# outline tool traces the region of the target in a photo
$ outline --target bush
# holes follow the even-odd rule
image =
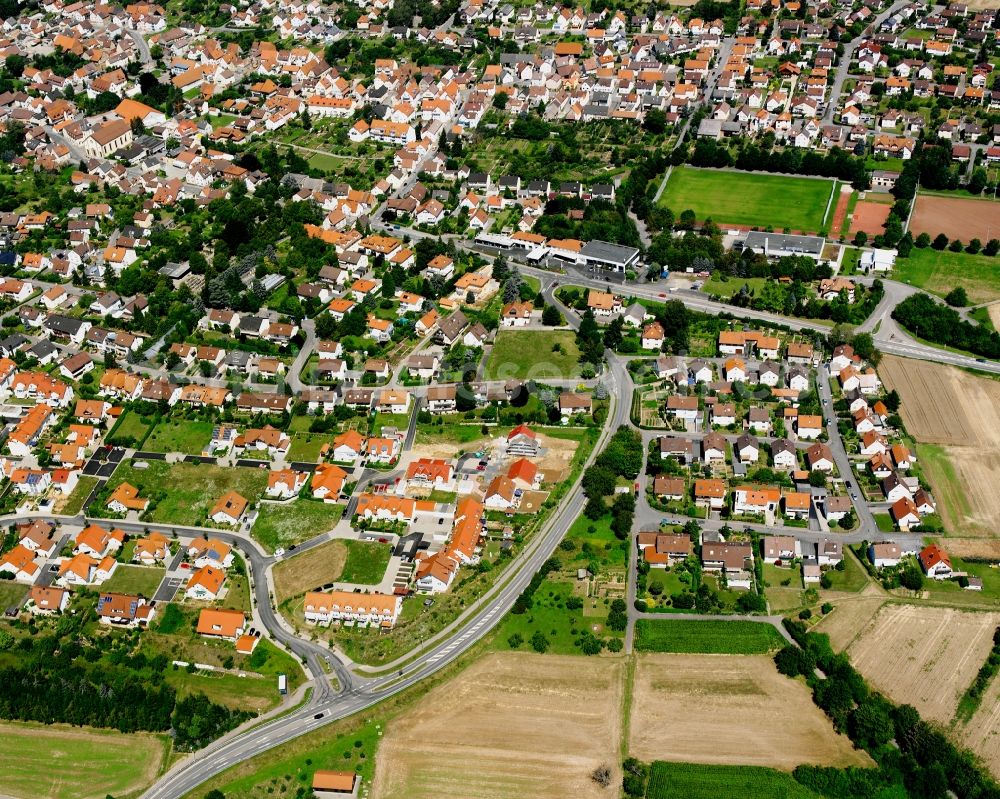
[[[804,620],[809,620],[812,616],[812,611],[808,608],[801,610],[798,615],[799,619]]]
[[[955,307],[965,307],[970,303],[966,292],[964,288],[960,286],[953,289],[946,295],[945,300],[948,305]]]
[[[919,568],[914,564],[909,564],[903,570],[899,576],[901,586],[913,591],[918,591],[922,589],[924,577]]]
[[[809,652],[795,645],[787,645],[776,653],[774,658],[777,669],[781,674],[791,677],[795,677],[800,675],[807,676],[813,673],[816,665],[815,657]]]
[[[540,631],[536,631],[530,640],[530,644],[536,653],[544,654],[549,649],[550,643],[547,637]]]
[[[508,644],[511,649],[516,649],[520,648],[524,641],[523,636],[519,633],[513,633],[507,640]]]

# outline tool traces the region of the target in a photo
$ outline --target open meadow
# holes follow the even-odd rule
[[[956,253],[948,249],[938,250],[931,247],[912,249],[908,258],[897,258],[893,278],[944,297],[952,288],[963,287],[973,304],[989,302],[1000,299],[1000,261],[997,257],[961,252]],[[996,232],[1000,236],[1000,226]]]
[[[339,580],[347,558],[347,549],[346,542],[342,540],[332,540],[290,557],[286,557],[275,565],[272,572],[275,588],[275,597],[278,605],[288,599],[318,588],[325,584]]]
[[[579,360],[580,352],[573,332],[565,330],[540,331],[536,330],[501,330],[497,335],[487,362],[485,376],[487,380],[532,379],[543,381],[548,378],[571,378],[580,375]]]
[[[594,769],[605,764],[612,770],[612,784],[619,783],[620,723],[624,663],[617,659],[509,653],[495,653],[482,658],[447,683],[433,689],[389,726],[378,754],[371,796],[375,799],[438,799],[443,796],[459,796],[465,799],[551,799],[605,797],[610,795],[589,778]]]
[[[166,745],[161,737],[144,733],[122,734],[117,732],[75,728],[64,725],[41,726],[33,723],[0,723],[0,761],[3,773],[0,791],[5,796],[20,799],[102,799],[111,794],[118,796],[137,793],[153,782],[160,770],[166,754]]]
[[[779,231],[785,228],[800,232],[819,232],[827,223],[827,208],[832,217],[836,186],[833,180],[753,173],[730,170],[699,169],[682,166],[674,168],[660,201],[678,216],[685,210],[692,210],[699,221],[710,218],[721,227],[728,225],[770,228]]]
[[[291,545],[300,543],[334,528],[343,514],[344,506],[300,498],[288,503],[262,503],[252,530],[253,537],[271,552],[280,547],[287,549]]]
[[[1000,482],[1000,381],[975,376],[959,369],[939,364],[886,356],[878,369],[887,387],[898,391],[902,401],[900,412],[908,432],[918,441],[917,455],[939,504],[939,511],[949,532],[968,537],[993,536],[1000,525],[1000,494],[995,488]]]
[[[825,714],[815,705],[806,684],[779,674],[770,656],[668,655],[644,655],[637,658],[628,745],[630,754],[644,761],[657,760],[711,764],[768,766],[788,771],[803,763],[836,766],[863,766],[871,763],[865,753],[855,750],[848,738],[837,734]]]
[[[970,684],[992,648],[992,641],[1000,616],[995,613],[973,613],[937,607],[927,607],[890,603],[883,607],[847,650],[852,663],[869,682],[896,702],[912,704],[926,720],[946,724],[952,720],[961,697]]]
[[[123,482],[128,482],[137,487],[141,497],[160,500],[145,514],[148,521],[202,526],[207,520],[208,512],[221,496],[230,490],[235,490],[250,502],[255,503],[261,498],[267,483],[267,472],[261,469],[239,468],[226,468],[208,464],[182,463],[168,464],[163,461],[150,461],[146,469],[138,469],[132,464],[123,461],[107,484],[109,490]],[[92,506],[91,512],[101,513],[104,509]]]

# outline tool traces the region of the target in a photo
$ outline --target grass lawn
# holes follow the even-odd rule
[[[486,380],[570,378],[579,375],[579,352],[573,331],[525,331],[501,330],[498,334],[486,365]]]
[[[291,443],[286,460],[300,462],[318,462],[320,451],[324,444],[332,442],[332,436],[316,433],[294,433],[291,437]]]
[[[111,435],[108,438],[107,443],[112,444],[124,440],[133,440],[138,443],[143,441],[150,428],[134,410],[126,410]]]
[[[760,293],[766,284],[772,281],[766,278],[732,278],[724,279],[716,272],[703,284],[702,291],[707,294],[729,298],[746,284],[751,292],[756,295]]]
[[[868,575],[855,556],[848,548],[844,546],[844,561],[845,567],[843,571],[832,569],[827,572],[830,577],[832,584],[830,591],[857,592],[863,589],[869,582]]]
[[[409,425],[409,415],[405,414],[380,413],[376,414],[373,426],[373,436],[380,436],[384,427],[394,427],[401,432],[405,433]]]
[[[29,589],[27,585],[18,583],[11,581],[2,581],[0,584],[0,611],[19,603],[25,599]]]
[[[665,620],[653,620],[639,619],[636,625],[635,651],[722,654],[764,654],[782,647],[785,639],[769,624],[749,621]]]
[[[467,444],[480,441],[487,442],[490,437],[482,435],[480,424],[462,424],[445,422],[440,425],[436,424],[418,424],[415,439],[415,444],[433,444],[444,443]]]
[[[691,764],[657,761],[652,764],[646,795],[647,799],[742,799],[747,796],[759,799],[817,799],[818,795],[800,784],[789,774],[765,767]]]
[[[342,516],[343,506],[324,503],[300,498],[287,505],[265,503],[261,505],[257,519],[252,529],[253,537],[270,551],[302,542],[333,528]]]
[[[335,171],[343,168],[347,160],[338,156],[327,154],[301,152],[298,154],[307,156],[307,160],[310,166],[317,169]]]
[[[173,465],[162,461],[150,461],[147,469],[136,469],[130,464],[123,463],[117,470],[109,488],[126,481],[137,487],[142,497],[156,498],[160,501],[146,514],[148,521],[200,526],[206,522],[208,512],[221,496],[229,490],[235,490],[252,503],[259,501],[267,484],[267,470],[240,468],[225,468],[209,464],[178,463]]]
[[[101,586],[102,592],[110,592],[128,594],[140,594],[145,597],[150,598],[154,595],[165,574],[165,569],[161,567],[154,567],[123,565],[119,564],[112,577]]]
[[[167,746],[163,737],[142,733],[127,734],[61,725],[46,726],[26,723],[2,723],[0,727],[0,760],[3,764],[3,794],[21,799],[102,799],[111,794],[118,796],[138,794],[155,779],[166,756]]]
[[[956,287],[964,287],[972,303],[988,302],[1000,298],[1000,263],[997,259],[982,255],[972,255],[965,253],[954,253],[946,249],[941,251],[929,247],[912,249],[909,257],[897,259],[893,278],[943,296]]]
[[[716,223],[771,228],[779,231],[786,227],[796,231],[818,232],[826,226],[824,216],[836,181],[724,170],[697,169],[682,166],[674,168],[661,199],[662,204],[672,209],[679,216],[684,210],[693,210],[698,220],[713,219]]]
[[[347,555],[342,572],[339,579],[344,582],[362,585],[375,585],[383,580],[391,555],[392,549],[391,545],[372,542],[348,540],[344,542],[347,547]]]
[[[583,608],[568,609],[565,602],[574,594],[574,583],[566,580],[545,579],[532,598],[532,607],[524,614],[507,613],[494,640],[494,646],[501,651],[532,651],[530,640],[540,631],[549,642],[548,652],[558,654],[581,654],[578,644],[584,634],[590,632],[601,638],[620,637],[622,633],[611,631],[606,626],[607,610],[603,600],[584,599]],[[515,635],[520,637],[520,643],[516,640]]]
[[[172,452],[178,452],[186,454],[201,455],[210,442],[215,423],[208,421],[163,420],[151,431],[142,448],[147,451],[167,453]]]
[[[75,515],[81,512],[84,504],[99,481],[98,478],[89,476],[80,476],[77,485],[67,498],[61,512],[67,515]]]
[[[893,532],[895,527],[890,514],[886,512],[887,513],[874,513],[873,516],[879,531],[884,532]]]

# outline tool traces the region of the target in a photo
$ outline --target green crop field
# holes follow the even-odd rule
[[[262,503],[257,519],[252,529],[253,537],[270,551],[308,540],[314,536],[332,529],[340,519],[344,510],[343,506],[330,504],[304,499],[296,499],[291,504],[283,505]]]
[[[115,732],[56,726],[4,723],[0,727],[0,760],[3,764],[3,794],[21,799],[101,799],[112,794],[118,796],[138,794],[157,777],[167,751],[162,738],[144,733],[123,734]]]
[[[654,652],[724,654],[764,654],[780,648],[784,645],[784,640],[774,627],[767,623],[750,621],[668,620],[652,620],[641,619],[636,623],[636,651]]]
[[[579,376],[579,352],[573,331],[522,331],[502,330],[498,333],[486,366],[486,380],[569,378]]]
[[[362,585],[373,585],[378,583],[383,579],[390,559],[392,548],[386,544],[347,540],[347,558],[340,576],[340,581]]]
[[[820,232],[830,220],[824,218],[829,204],[831,217],[835,207],[835,181],[791,176],[762,174],[725,170],[698,169],[681,166],[674,168],[660,201],[678,216],[685,210],[693,210],[698,220],[711,219],[721,226],[727,224],[808,232]],[[834,203],[829,202],[834,195]]]
[[[652,763],[646,795],[648,799],[743,799],[748,796],[757,799],[817,799],[818,795],[800,784],[790,775],[770,768],[750,766],[729,766],[657,762]]]
[[[973,255],[962,252],[956,253],[949,250],[939,250],[928,248],[913,248],[908,258],[898,258],[893,275],[895,279],[943,296],[956,287],[964,287],[972,303],[986,303],[1000,298],[1000,259],[983,255]]]

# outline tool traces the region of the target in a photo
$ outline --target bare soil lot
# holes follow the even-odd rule
[[[856,203],[849,230],[850,237],[862,230],[871,237],[884,233],[884,225],[891,209],[891,205],[861,200]]]
[[[536,463],[540,470],[547,472],[557,472],[563,475],[568,473],[570,464],[581,442],[570,439],[559,438],[539,433],[539,442],[544,451],[544,455]]]
[[[909,228],[915,237],[921,233],[926,232],[933,238],[942,233],[953,239],[958,239],[966,243],[977,237],[984,242],[995,235],[1000,226],[1000,203],[989,200],[959,197],[944,197],[919,194],[916,201]],[[994,8],[998,7],[997,0],[992,0]]]
[[[918,448],[918,456],[931,483],[948,531],[968,536],[993,536],[1000,527],[1000,493],[994,489],[1000,481],[1000,381],[975,376],[955,368],[933,363],[886,356],[879,368],[887,387],[898,391],[902,400],[901,414],[908,431],[919,443],[934,445]]]
[[[874,686],[898,703],[912,704],[925,719],[946,724],[953,718],[961,697],[984,662],[992,646],[992,637],[1000,618],[998,614],[896,604],[886,604],[847,651],[852,663]]]
[[[629,753],[643,761],[659,760],[713,764],[765,766],[787,770],[804,763],[837,766],[866,766],[871,762],[865,753],[855,750],[847,737],[836,734],[826,716],[813,702],[806,684],[779,675],[770,656],[690,655],[658,654],[641,656],[637,659],[629,737]]]
[[[453,680],[436,688],[390,726],[380,748],[371,794],[374,799],[439,799],[443,796],[459,796],[468,799],[547,799],[606,797],[608,793],[593,782],[589,776],[596,767],[607,764],[614,774],[612,784],[621,784],[618,772],[621,706],[624,663],[618,659],[507,653],[496,653],[479,660]]]
[[[342,573],[348,550],[342,541],[333,540],[281,561],[274,566],[273,571],[276,599],[279,604],[287,599],[338,579]]]

